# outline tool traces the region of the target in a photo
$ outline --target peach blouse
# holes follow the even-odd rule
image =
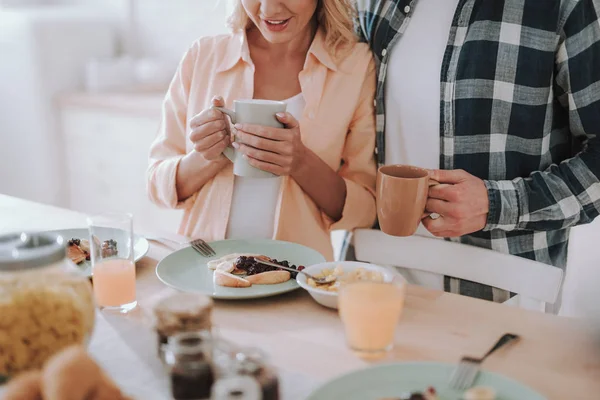
[[[375,196],[376,164],[374,159],[375,133],[374,97],[376,80],[374,62],[366,44],[358,43],[344,59],[336,62],[326,49],[323,32],[319,29],[309,50],[304,67],[299,76],[302,93],[306,102],[304,113],[299,122],[303,143],[321,158],[346,181],[347,193],[342,218],[338,221],[332,221],[301,188],[291,177],[283,177],[275,214],[274,239],[298,243],[316,249],[330,261],[334,256],[328,232],[339,229],[350,230],[361,227],[369,227],[374,223],[376,215]],[[163,103],[162,120],[157,137],[151,147],[148,174],[148,191],[150,199],[159,206],[170,208],[183,208],[185,212],[178,233],[211,241],[225,239],[229,217],[234,183],[233,166],[229,164],[192,196],[182,200],[178,199],[176,188],[176,177],[179,161],[194,148],[188,137],[190,131],[189,120],[209,106],[213,96],[220,95],[231,108],[235,99],[253,99],[254,70],[245,33],[239,33],[201,38],[194,43],[185,55],[170,86]]]

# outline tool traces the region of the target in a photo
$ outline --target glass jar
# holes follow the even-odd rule
[[[202,294],[186,293],[177,293],[166,298],[161,301],[154,307],[155,325],[157,335],[158,355],[164,362],[163,346],[167,344],[169,337],[179,333],[204,331],[210,333],[212,329],[212,316],[213,302],[211,298]]]
[[[261,389],[263,400],[279,400],[280,396],[279,387],[279,379],[275,372],[267,363],[267,356],[261,350],[254,348],[245,348],[238,351],[232,363],[231,373],[237,375],[251,377],[257,381]]]
[[[89,281],[67,257],[65,240],[59,235],[20,233],[0,236],[0,376],[12,376],[24,371],[40,368],[48,358],[70,345],[88,343],[94,326],[95,308],[91,285]]]
[[[231,375],[233,376],[224,377],[218,380],[213,387],[211,400],[262,400],[261,388],[257,381],[253,378],[249,376],[239,375]]]
[[[165,357],[165,362],[169,369],[172,397],[176,400],[195,400],[210,399],[212,387],[215,380],[215,375],[212,362],[212,340],[209,333],[205,332],[188,332],[186,333],[180,333],[169,337],[167,345],[164,347]]]

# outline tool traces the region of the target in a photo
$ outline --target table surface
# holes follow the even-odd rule
[[[600,386],[600,337],[593,326],[585,321],[533,312],[412,286],[408,289],[405,309],[397,331],[395,348],[387,361],[424,361],[457,362],[462,355],[481,355],[505,332],[519,334],[523,338],[515,347],[497,353],[483,364],[485,369],[505,375],[532,387],[550,399],[589,399],[598,397]],[[222,337],[242,345],[258,347],[266,351],[281,376],[283,400],[303,399],[314,389],[331,378],[371,365],[352,354],[345,345],[342,325],[336,312],[319,306],[302,290],[268,299],[246,301],[215,301],[214,320]],[[152,307],[158,300],[174,292],[162,284],[155,275],[156,263],[173,250],[159,244],[152,244],[148,255],[137,263],[137,294],[140,307],[126,316],[97,311],[96,329],[90,345],[90,352],[124,390],[139,400],[166,399],[169,392],[165,374],[157,357],[151,319]],[[0,195],[0,233],[23,230],[38,230],[85,227],[85,215],[67,210]]]

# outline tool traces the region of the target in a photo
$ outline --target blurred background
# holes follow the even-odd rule
[[[156,209],[146,198],[144,178],[148,148],[156,133],[163,95],[181,57],[191,43],[199,36],[226,32],[225,21],[229,6],[227,1],[198,0],[0,0],[0,178],[1,193],[90,213],[108,209],[119,211],[136,210],[136,219],[146,221],[166,230],[176,230],[180,213]]]

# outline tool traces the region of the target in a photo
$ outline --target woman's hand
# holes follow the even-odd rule
[[[305,161],[307,150],[301,139],[299,124],[290,113],[279,113],[275,116],[286,128],[276,128],[246,124],[235,124],[236,131],[235,136],[237,141],[232,144],[248,159],[249,164],[259,169],[281,176],[294,176],[301,168]]]
[[[225,115],[221,112],[212,108],[208,108],[192,118],[190,122],[191,132],[189,136],[194,145],[194,150],[202,155],[206,160],[211,161],[220,158],[225,148],[231,144],[229,124]],[[212,100],[212,106],[224,107],[224,100],[220,97],[214,97]]]
[[[194,145],[194,150],[186,154],[180,161],[176,174],[176,189],[179,202],[183,201],[199,191],[206,183],[220,172],[225,166],[229,164],[229,160],[222,154],[225,148],[231,144],[229,123],[223,113],[212,108],[208,108],[192,118],[190,122],[191,132],[189,136]],[[224,106],[224,100],[220,97],[213,97],[212,106]]]

